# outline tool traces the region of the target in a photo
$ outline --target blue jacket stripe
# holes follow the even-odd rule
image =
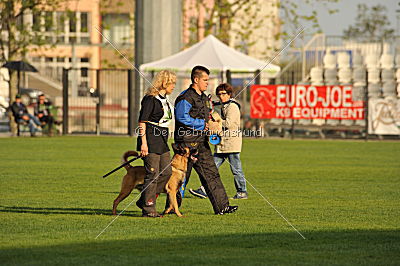
[[[192,106],[189,102],[185,100],[180,100],[177,104],[175,108],[175,116],[178,121],[183,124],[189,127],[193,128],[197,130],[204,130],[205,126],[205,120],[201,119],[198,119],[191,117],[189,113],[192,107]]]

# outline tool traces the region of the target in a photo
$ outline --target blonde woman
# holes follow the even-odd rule
[[[156,218],[162,216],[156,212],[156,199],[158,194],[162,192],[165,185],[172,173],[170,162],[171,161],[169,149],[167,142],[168,142],[169,131],[168,127],[172,120],[173,116],[173,107],[167,101],[166,96],[173,92],[176,82],[176,74],[167,70],[163,70],[158,73],[154,79],[152,85],[147,91],[141,103],[141,108],[139,116],[139,134],[137,144],[137,149],[140,153],[142,157],[146,171],[146,176],[144,180],[144,191],[142,191],[141,197],[135,204],[142,209],[142,216]]]

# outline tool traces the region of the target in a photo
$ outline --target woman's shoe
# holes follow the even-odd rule
[[[143,212],[142,217],[153,218],[161,218],[164,217],[160,214],[158,213],[144,213]]]

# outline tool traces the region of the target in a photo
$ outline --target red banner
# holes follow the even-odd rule
[[[301,85],[253,85],[251,88],[251,118],[262,119],[278,118],[281,119],[344,119],[357,120],[364,119],[364,105],[363,101],[353,101],[352,90],[352,86],[323,86]]]

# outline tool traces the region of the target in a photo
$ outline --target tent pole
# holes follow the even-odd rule
[[[227,83],[232,84],[231,76],[231,72],[232,71],[228,70],[226,72],[226,79]]]

